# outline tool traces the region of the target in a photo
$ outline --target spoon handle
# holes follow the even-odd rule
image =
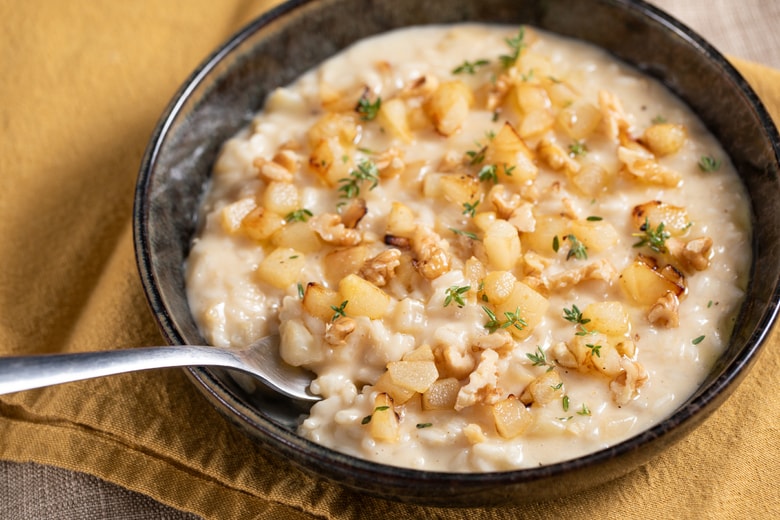
[[[219,366],[233,368],[242,368],[242,363],[231,351],[211,347],[197,346],[161,346],[124,349],[107,351],[0,358],[0,395],[29,389],[92,378],[134,371],[168,367],[193,366]]]

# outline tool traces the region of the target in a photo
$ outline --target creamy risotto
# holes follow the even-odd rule
[[[360,42],[288,86],[273,91],[250,126],[223,145],[202,210],[200,230],[187,263],[188,296],[195,319],[213,345],[241,347],[264,335],[280,333],[282,358],[317,373],[312,390],[323,397],[299,426],[299,434],[334,449],[378,462],[428,470],[483,472],[538,466],[576,457],[619,442],[663,420],[695,390],[726,344],[745,291],[750,260],[748,198],[726,154],[693,114],[661,85],[594,48],[528,27],[461,25],[404,29]]]

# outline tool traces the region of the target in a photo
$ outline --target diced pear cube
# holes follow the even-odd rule
[[[350,114],[328,111],[316,122],[312,125],[308,131],[308,137],[310,145],[315,146],[322,141],[324,141],[334,138],[343,146],[348,146],[354,143],[358,135],[358,126],[355,117]]]
[[[663,229],[672,235],[677,236],[683,235],[690,227],[690,220],[685,208],[661,202],[662,201],[654,200],[635,206],[632,211],[632,221],[633,225],[636,230],[641,230],[647,222],[650,229],[656,230],[661,223],[665,224]]]
[[[463,174],[453,174],[449,175],[443,175],[439,180],[439,186],[444,198],[461,206],[465,203],[472,203],[479,199],[479,194],[480,184],[478,179],[472,176]]]
[[[402,360],[407,361],[434,361],[434,356],[433,351],[429,344],[424,344],[403,355]]]
[[[485,232],[483,239],[486,254],[490,264],[494,269],[503,270],[509,270],[516,266],[521,257],[521,243],[517,228],[505,220],[501,219],[496,219]]]
[[[305,264],[305,258],[303,254],[293,249],[287,248],[277,248],[267,255],[259,264],[256,271],[256,275],[258,279],[278,288],[283,289],[297,282],[301,272]]]
[[[500,436],[506,439],[512,439],[524,433],[533,423],[533,416],[523,403],[514,396],[510,396],[506,399],[498,402],[490,406],[495,422],[496,430]]]
[[[492,211],[485,211],[476,213],[472,220],[479,229],[484,232],[496,221],[497,217],[496,212]]]
[[[599,221],[577,220],[571,222],[571,233],[575,235],[586,247],[590,252],[598,252],[608,250],[617,244],[619,240],[619,236],[617,230],[608,222],[603,220]]]
[[[551,130],[556,120],[550,110],[546,109],[530,111],[524,116],[518,130],[519,136],[524,139],[533,138]]]
[[[240,230],[243,219],[253,210],[257,207],[257,203],[253,197],[248,197],[229,204],[222,208],[220,215],[220,219],[223,230],[229,234],[235,234]]]
[[[436,130],[443,135],[448,136],[453,134],[459,130],[467,117],[474,100],[473,93],[466,84],[460,81],[447,81],[440,84],[425,104],[425,109]]]
[[[594,197],[605,190],[611,179],[609,172],[605,168],[598,164],[594,163],[586,163],[577,172],[568,172],[569,177],[573,185],[583,193],[589,196]]]
[[[610,336],[621,336],[627,334],[630,328],[630,322],[628,313],[620,302],[616,301],[600,301],[589,304],[582,312],[582,318],[590,321],[585,325],[588,330],[595,330]]]
[[[393,202],[387,218],[387,234],[394,236],[409,238],[413,236],[417,226],[414,213],[410,208],[399,202]]]
[[[266,209],[280,215],[286,215],[300,208],[300,195],[296,186],[293,183],[272,181],[268,184],[265,189],[262,196],[262,202]]]
[[[291,248],[306,253],[312,253],[321,249],[323,243],[317,234],[308,223],[299,221],[287,223],[274,233],[271,239],[272,244],[277,247]]]
[[[578,100],[563,109],[559,112],[557,119],[558,124],[565,133],[574,140],[578,141],[589,137],[599,126],[601,122],[602,116],[598,107],[588,101]]]
[[[527,285],[519,281],[515,283],[512,293],[504,302],[496,305],[496,314],[499,319],[504,321],[505,313],[517,313],[519,318],[524,319],[526,326],[519,328],[510,325],[507,329],[516,339],[524,339],[530,335],[534,328],[540,324],[549,306],[549,300]]]
[[[409,125],[406,103],[400,98],[393,98],[381,103],[377,118],[378,122],[393,135],[408,143],[412,140],[412,134]]]
[[[387,368],[392,382],[404,388],[421,393],[425,392],[438,378],[439,374],[434,361],[419,360],[413,361],[406,361],[402,360],[388,363]]]
[[[376,440],[385,442],[394,443],[398,441],[400,437],[400,427],[399,420],[394,408],[393,400],[386,393],[381,393],[376,396],[374,403],[374,408],[370,416],[369,429],[371,437]]]
[[[326,277],[335,283],[351,274],[357,274],[364,263],[368,255],[366,246],[361,244],[356,246],[334,250],[325,255],[324,262],[324,269]]]
[[[349,175],[351,167],[350,160],[345,161],[344,158],[349,156],[347,149],[339,142],[337,138],[334,137],[329,139],[324,139],[315,144],[309,157],[309,166],[322,181],[329,186],[336,186],[340,179],[347,178]]]
[[[386,371],[378,379],[374,386],[377,391],[387,393],[397,405],[401,405],[409,401],[413,397],[418,394],[416,391],[406,388],[394,383],[390,377],[390,373]]]
[[[536,218],[535,227],[534,231],[529,233],[524,233],[521,239],[523,250],[532,250],[542,255],[551,256],[555,254],[553,247],[554,240],[557,235],[559,244],[562,245],[563,238],[570,233],[570,221],[563,217],[555,215],[541,216]]]
[[[626,267],[621,273],[619,280],[620,286],[633,301],[642,306],[648,306],[654,304],[661,297],[670,291],[679,296],[685,292],[684,278],[676,280],[672,280],[653,266],[641,260],[637,259]]]
[[[389,296],[381,289],[374,285],[370,282],[354,274],[350,274],[343,278],[339,283],[339,293],[341,301],[347,301],[346,310],[347,315],[354,316],[365,316],[372,319],[378,319],[383,317],[389,308],[391,301]]]
[[[500,182],[519,184],[524,184],[535,179],[539,169],[534,162],[534,155],[511,124],[507,121],[491,141],[486,150],[484,164],[495,165],[497,169],[497,174]]]
[[[334,307],[338,308],[341,302],[339,299],[339,294],[335,291],[317,283],[312,282],[306,286],[302,303],[303,309],[309,314],[326,322],[330,322],[335,313]]]
[[[422,395],[422,407],[426,410],[452,410],[454,408],[461,385],[457,379],[451,377],[449,378],[441,379],[434,381],[431,385]]]
[[[551,108],[552,104],[551,100],[547,92],[542,86],[526,82],[522,82],[515,85],[514,89],[515,99],[520,110],[525,114],[539,110],[547,110]]]
[[[539,405],[544,405],[548,403],[561,398],[564,392],[561,378],[558,370],[548,370],[536,378],[531,382],[526,390],[529,395],[531,401]]]
[[[679,124],[665,123],[659,123],[651,126],[646,129],[640,141],[646,146],[657,156],[664,156],[673,154],[680,150],[687,140],[687,132],[685,126]]]
[[[510,271],[492,271],[484,277],[482,289],[487,301],[496,305],[503,303],[508,299],[514,290],[514,286],[517,279]]]
[[[268,239],[285,224],[284,218],[278,214],[261,207],[256,207],[243,218],[241,224],[241,228],[246,235],[255,240],[260,242]]]

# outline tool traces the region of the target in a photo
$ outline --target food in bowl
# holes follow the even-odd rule
[[[202,208],[201,225],[186,265],[189,305],[205,337],[215,345],[240,347],[268,334],[280,333],[282,358],[317,373],[311,389],[323,397],[299,426],[299,434],[338,451],[390,465],[453,472],[488,472],[539,466],[582,456],[633,436],[666,418],[695,391],[725,346],[746,290],[750,261],[750,220],[747,196],[726,154],[691,111],[660,84],[593,47],[533,28],[466,24],[407,28],[364,40],[271,94],[251,125],[222,146]]]

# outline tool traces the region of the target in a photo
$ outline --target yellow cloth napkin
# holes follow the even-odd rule
[[[134,182],[144,147],[165,104],[194,67],[226,37],[275,2],[244,0],[169,0],[34,2],[0,1],[0,237],[0,355],[91,350],[159,344],[161,340],[142,293],[133,258],[131,213]],[[360,496],[305,474],[274,454],[253,444],[212,409],[178,369],[122,375],[0,397],[0,459],[33,461],[85,472],[151,496],[174,507],[214,519],[269,518],[445,518],[628,517],[638,514],[666,518],[755,518],[776,516],[780,507],[780,415],[776,404],[780,389],[780,339],[775,333],[755,367],[736,393],[700,429],[653,461],[615,482],[564,499],[518,507],[459,510],[416,507]],[[753,64],[736,62],[775,116],[780,119],[780,72]]]

